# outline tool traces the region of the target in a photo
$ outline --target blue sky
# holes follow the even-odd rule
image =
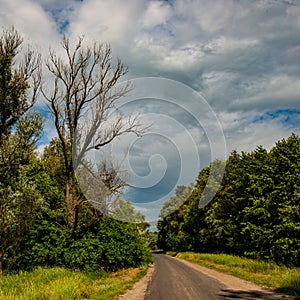
[[[57,50],[63,32],[74,39],[83,33],[87,42],[99,41],[111,43],[114,55],[120,57],[129,68],[128,78],[132,79],[149,76],[174,80],[183,84],[200,93],[215,114],[222,128],[226,142],[227,156],[233,149],[251,151],[259,144],[270,149],[277,140],[288,137],[292,132],[300,134],[300,3],[296,0],[181,0],[167,1],[131,0],[127,1],[89,0],[78,1],[71,0],[0,0],[0,24],[5,27],[13,25],[18,29],[27,41],[37,47],[46,58],[50,46]],[[161,131],[161,137],[149,136],[143,140],[134,141],[128,140],[129,144],[134,145],[130,152],[134,168],[144,176],[157,167],[160,173],[166,166],[166,177],[157,185],[149,189],[129,189],[127,193],[134,203],[142,203],[150,194],[157,195],[162,199],[169,197],[176,185],[193,181],[197,175],[197,171],[193,170],[182,179],[176,179],[176,172],[180,172],[180,155],[176,158],[176,152],[185,141],[185,134],[190,134],[196,145],[195,151],[200,159],[197,169],[207,165],[212,157],[207,131],[196,123],[190,111],[166,107],[158,103],[146,104],[144,99],[138,106],[146,121],[150,112],[169,115],[186,129],[168,130],[168,139],[173,141],[168,147],[165,131]],[[56,134],[51,123],[45,124],[45,142]],[[169,122],[162,117],[155,126],[155,134]],[[142,211],[148,213],[151,206],[160,206],[148,200]],[[192,167],[193,159],[191,153],[184,156],[191,159],[186,163]],[[151,214],[150,220],[155,218],[157,210]]]

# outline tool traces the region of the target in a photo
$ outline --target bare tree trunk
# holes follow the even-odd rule
[[[65,185],[66,189],[65,201],[66,205],[67,220],[68,226],[70,229],[74,230],[75,223],[76,205],[76,199],[74,199],[73,191],[74,187],[74,173],[70,173],[72,174],[68,174],[68,176],[66,179]]]

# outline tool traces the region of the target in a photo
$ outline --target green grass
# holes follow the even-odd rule
[[[278,292],[296,297],[295,299],[300,299],[300,268],[288,268],[284,266],[279,266],[273,262],[261,261],[223,254],[205,254],[185,252],[186,253],[180,253],[168,252],[167,254],[207,267],[220,271],[231,274],[238,277],[255,283],[259,285],[271,288]]]
[[[8,275],[0,278],[0,300],[40,300],[85,299],[117,299],[119,295],[123,293],[132,286],[137,281],[147,273],[147,267],[123,270],[113,273],[87,273],[76,271],[72,271],[61,268],[54,268],[50,269],[42,268],[38,268],[31,272],[21,272],[17,275]]]

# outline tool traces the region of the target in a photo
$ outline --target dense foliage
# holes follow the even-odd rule
[[[42,122],[40,116],[34,111],[29,112],[30,107],[34,104],[39,87],[39,80],[36,71],[39,67],[39,61],[31,50],[25,53],[25,59],[19,61],[19,66],[15,65],[16,57],[23,41],[13,27],[9,30],[4,30],[0,40],[0,276],[2,273],[2,264],[10,260],[15,256],[17,247],[25,234],[32,228],[34,218],[37,211],[41,205],[40,195],[31,181],[31,179],[24,176],[28,163],[34,157],[34,146],[41,134],[42,126]],[[31,88],[31,98],[27,97],[27,89]]]
[[[115,215],[122,219],[131,219],[142,224],[126,223],[109,218],[95,208],[81,192],[75,178],[71,189],[67,190],[65,184],[67,174],[65,159],[71,160],[71,152],[67,151],[69,136],[63,144],[61,139],[53,139],[45,149],[41,157],[34,151],[42,132],[42,117],[33,109],[40,86],[40,65],[39,56],[34,54],[31,50],[26,53],[24,61],[16,58],[23,41],[15,29],[3,30],[0,40],[0,276],[5,272],[20,270],[28,270],[38,266],[63,266],[71,269],[106,270],[110,271],[125,268],[139,266],[151,260],[150,252],[147,247],[147,225],[144,221],[144,216],[135,211],[130,202],[120,199],[115,205]],[[79,199],[75,208],[76,226],[70,227],[69,221],[68,208],[65,201],[66,193],[72,193],[72,197]],[[64,125],[66,120],[60,120]]]
[[[66,267],[73,270],[101,270],[114,271],[119,269],[140,266],[150,261],[149,251],[145,248],[143,238],[138,234],[135,226],[104,217],[91,228],[87,231],[83,230],[77,232],[71,236],[68,229],[61,227],[55,225],[51,222],[44,221],[31,231],[29,236],[25,239],[21,249],[21,254],[15,265],[18,269],[31,269],[37,266],[45,266],[49,267],[60,266]]]
[[[89,205],[79,211],[80,225],[75,231],[68,228],[64,199],[63,183],[60,178],[63,176],[59,142],[55,139],[45,148],[43,158],[38,158],[33,154],[22,170],[21,174],[14,183],[14,187],[18,188],[21,184],[29,182],[29,187],[22,185],[22,191],[9,197],[5,195],[4,199],[10,203],[2,217],[10,219],[13,223],[6,235],[1,236],[1,247],[12,239],[19,242],[10,242],[9,246],[13,246],[13,251],[5,251],[2,258],[4,271],[29,270],[38,266],[54,267],[59,266],[66,267],[70,269],[115,271],[119,269],[140,266],[151,261],[150,252],[147,247],[147,223],[143,222],[144,218],[140,213],[136,212],[130,202],[119,199],[120,206],[116,205],[117,215],[124,212],[125,207],[128,218],[139,218],[140,224],[126,223],[105,216]],[[14,220],[11,216],[15,209],[19,214],[14,213]],[[16,208],[11,205],[15,203],[19,203]]]
[[[232,152],[226,163],[226,171],[221,185],[214,199],[204,208],[199,208],[199,201],[208,178],[211,166],[205,168],[200,172],[194,188],[182,206],[174,212],[162,218],[158,223],[159,234],[158,239],[159,246],[166,250],[179,251],[188,251],[234,254],[253,258],[270,259],[280,264],[300,266],[300,137],[293,133],[289,138],[279,141],[269,152],[261,146],[250,153],[243,153]],[[172,198],[166,203],[162,211],[170,207]],[[174,195],[176,200],[181,195]],[[217,161],[212,164],[221,164]]]

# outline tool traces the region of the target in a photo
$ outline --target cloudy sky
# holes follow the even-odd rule
[[[229,154],[233,149],[251,151],[259,144],[270,149],[277,140],[288,137],[292,132],[300,134],[300,1],[296,0],[145,0],[21,0],[0,0],[0,22],[3,27],[14,25],[28,42],[36,46],[46,58],[49,47],[58,48],[62,33],[74,38],[84,33],[86,41],[111,42],[114,56],[119,56],[129,68],[128,79],[150,77],[159,78],[163,88],[153,78],[146,81],[136,81],[137,88],[134,105],[126,102],[126,110],[138,109],[146,121],[152,121],[153,125],[148,135],[139,140],[127,139],[130,146],[128,165],[131,169],[131,183],[133,187],[127,190],[127,195],[136,204],[149,203],[141,209],[146,212],[169,197],[177,184],[186,184],[194,180],[200,168],[208,164],[210,160]],[[44,144],[54,133],[51,125],[45,125]],[[112,147],[119,152],[118,143]],[[156,210],[149,218],[155,219]],[[198,93],[192,95],[192,90]]]

